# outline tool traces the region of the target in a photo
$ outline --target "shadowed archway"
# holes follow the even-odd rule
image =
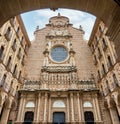
[[[120,57],[119,51],[120,49],[120,39],[120,13],[119,15],[120,9],[120,5],[119,7],[120,2],[117,0],[79,0],[41,0],[5,0],[0,0],[0,26],[6,21],[12,17],[22,13],[34,10],[46,8],[51,8],[49,9],[55,10],[59,8],[65,8],[79,10],[90,13],[94,15],[103,21],[108,28],[108,30],[107,34],[110,38],[111,40],[115,42],[116,49],[118,57],[119,59]]]

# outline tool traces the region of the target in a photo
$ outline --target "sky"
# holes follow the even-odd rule
[[[69,9],[59,9],[55,11],[48,9],[42,9],[34,11],[33,11],[21,14],[23,21],[29,37],[30,41],[33,41],[34,39],[34,30],[35,32],[37,25],[41,29],[45,27],[45,25],[49,23],[49,18],[54,17],[52,16],[57,16],[59,12],[61,16],[65,16],[69,18],[69,22],[74,25],[73,26],[73,27],[78,28],[79,28],[80,24],[85,32],[84,38],[85,40],[89,40],[90,35],[93,28],[93,27],[96,17],[90,14],[80,11]]]

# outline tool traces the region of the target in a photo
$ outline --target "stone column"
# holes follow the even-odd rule
[[[43,118],[44,116],[43,121],[46,122],[47,117],[46,119],[47,113],[47,103],[48,95],[49,94],[45,93],[45,101],[44,110],[44,114]]]
[[[116,105],[119,116],[120,116],[120,105]]]
[[[70,93],[71,106],[71,121],[74,122],[74,113],[73,100],[73,93]]]
[[[93,102],[94,114],[95,121],[96,121],[100,120],[98,118],[97,108],[95,98],[93,98]]]
[[[2,116],[0,123],[1,124],[7,124],[8,119],[11,107],[12,103],[12,98],[9,102],[9,105],[4,108]]]
[[[67,97],[67,122],[70,122],[69,118],[70,120],[69,115],[70,115],[69,110],[69,97]]]
[[[3,107],[3,106],[4,105],[0,105],[0,115]]]
[[[1,120],[0,124],[7,124],[8,119],[10,111],[11,108],[4,108]]]
[[[38,107],[38,94],[35,94],[34,98],[35,96],[35,102],[34,115],[34,122],[37,122],[37,117],[38,113],[37,115]]]
[[[97,94],[94,99],[95,99],[96,111],[97,111],[98,121],[101,121],[101,115],[99,105],[97,97]]]
[[[103,109],[105,117],[104,116],[105,120],[105,124],[112,124],[112,119],[111,121],[110,113],[108,108],[104,108],[106,109]]]
[[[117,113],[115,108],[111,107],[109,107],[109,109],[112,121],[113,124],[119,124],[120,123],[118,117]]]
[[[83,98],[82,100],[83,96],[81,93],[79,99],[80,97],[80,110],[81,114],[80,112],[81,116],[81,122],[84,122],[84,117],[83,104]]]
[[[20,104],[17,117],[17,122],[23,122],[24,118],[23,120],[24,117],[24,115],[23,111],[24,113],[25,103],[26,99],[24,95],[22,95],[20,100]]]
[[[52,116],[51,111],[51,97],[49,97],[49,113],[48,122],[51,122],[51,114]]]
[[[36,120],[38,123],[40,120],[40,114],[41,102],[41,93],[39,93],[38,95],[38,99],[37,103],[38,101],[37,106],[37,114],[36,117],[37,115]]]
[[[79,97],[79,93],[77,93],[77,97],[78,109],[78,117],[80,123],[81,121],[81,113],[80,115],[81,110]]]

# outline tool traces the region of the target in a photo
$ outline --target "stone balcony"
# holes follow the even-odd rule
[[[57,83],[52,81],[51,82],[47,82],[46,84],[46,82],[38,81],[25,81],[24,86],[19,90],[30,91],[36,91],[43,90],[58,91],[66,91],[73,90],[88,91],[94,91],[98,90],[97,86],[96,85],[93,81],[77,81],[73,80],[75,81],[62,82],[64,83],[58,81]]]

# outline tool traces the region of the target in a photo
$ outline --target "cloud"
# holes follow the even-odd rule
[[[57,16],[59,12],[62,16],[65,16],[69,18],[71,24],[72,22],[73,26],[74,27],[79,28],[80,24],[82,26],[84,31],[85,31],[85,37],[83,37],[87,40],[88,40],[92,30],[94,24],[95,18],[95,17],[87,13],[75,10],[67,9],[58,9],[57,11],[53,11],[49,9],[44,9],[35,11],[27,13],[32,16],[31,17],[30,21],[32,21],[31,26],[35,27],[35,26],[39,25],[40,29],[41,28],[45,27],[46,23],[47,25],[49,21],[49,17],[50,18],[54,16]],[[34,27],[34,30],[30,30],[30,32],[27,28],[28,32],[29,37],[30,35],[30,40],[34,38],[33,37],[31,34],[33,34],[33,33],[35,29]]]

